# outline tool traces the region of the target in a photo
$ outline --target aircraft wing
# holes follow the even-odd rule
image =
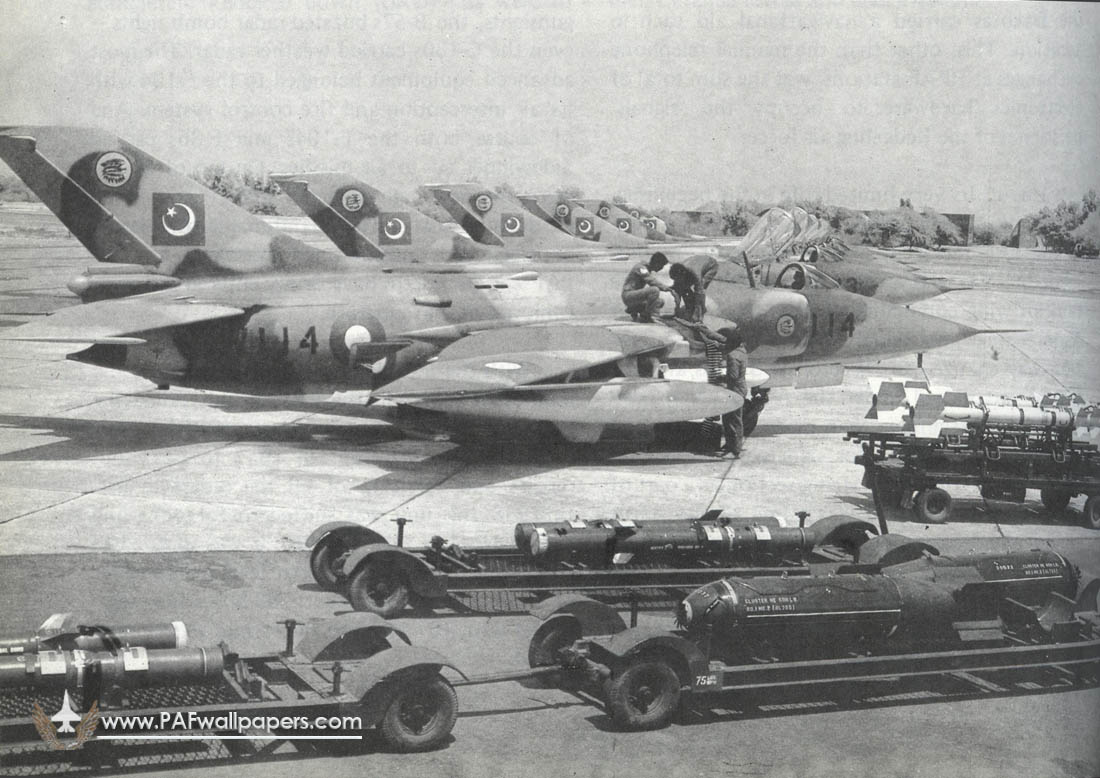
[[[153,330],[227,318],[244,314],[244,309],[218,304],[199,302],[187,299],[173,299],[157,295],[108,300],[64,308],[27,324],[0,333],[0,340],[117,345],[136,345],[145,342],[140,333]]]
[[[500,418],[549,421],[561,424],[625,424],[644,425],[701,418],[737,409],[742,398],[723,388],[700,382],[672,381],[653,377],[644,369],[648,358],[659,359],[681,338],[674,332],[660,325],[618,323],[605,325],[565,324],[512,327],[485,331],[465,337],[443,350],[435,361],[377,390],[374,396],[443,412]]]
[[[442,351],[435,361],[387,385],[374,394],[388,399],[457,397],[498,392],[545,381],[646,354],[661,352],[681,340],[676,333],[660,325],[557,325],[510,327],[479,332],[459,340]]]

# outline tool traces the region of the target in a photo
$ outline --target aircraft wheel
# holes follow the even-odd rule
[[[742,417],[743,433],[747,438],[754,430],[757,425],[761,414],[769,399],[767,391],[753,390],[751,396],[747,398],[742,407]]]
[[[624,729],[635,731],[662,728],[668,725],[678,707],[680,699],[680,680],[669,665],[660,661],[639,661],[629,665],[610,679],[606,686],[607,702],[611,717],[615,724]]]
[[[359,567],[348,582],[348,599],[356,610],[374,613],[384,618],[392,617],[404,609],[408,602],[410,593],[408,583],[402,570],[393,565],[367,562]]]
[[[927,523],[938,524],[945,523],[950,515],[952,504],[952,498],[945,490],[933,487],[923,490],[919,493],[915,502],[915,508],[920,518]]]
[[[325,591],[338,591],[340,587],[340,570],[342,570],[342,556],[346,554],[349,549],[346,543],[335,534],[330,534],[321,539],[312,549],[309,562],[311,572],[315,581]]]
[[[1083,525],[1088,528],[1100,530],[1100,495],[1095,494],[1088,497],[1083,509]]]
[[[439,745],[452,731],[457,715],[457,698],[454,688],[441,676],[436,675],[419,679],[411,683],[402,684],[382,719],[380,727],[385,742],[397,752],[415,752],[429,750]]]
[[[754,431],[757,425],[762,408],[753,406],[748,403],[744,403],[742,417],[743,433],[746,438]]]
[[[1040,490],[1040,495],[1041,501],[1045,508],[1052,512],[1062,512],[1068,507],[1071,497],[1070,493],[1064,490],[1051,488],[1045,488]]]

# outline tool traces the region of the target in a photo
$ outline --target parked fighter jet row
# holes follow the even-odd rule
[[[665,314],[652,323],[632,322],[619,301],[626,257],[646,257],[658,248],[681,266],[702,252],[719,257],[720,268],[707,293],[706,330],[738,326],[754,366],[768,372],[770,385],[816,386],[839,383],[845,365],[927,350],[978,334],[979,330],[893,305],[946,291],[882,260],[850,250],[810,214],[772,210],[738,243],[670,236],[654,216],[621,210],[609,203],[534,195],[521,200],[472,184],[432,186],[432,192],[469,234],[469,240],[352,177],[335,173],[276,177],[343,253],[319,250],[291,238],[115,135],[94,129],[45,126],[0,128],[0,155],[99,262],[70,285],[86,302],[5,332],[4,339],[66,342],[83,347],[69,358],[140,375],[158,384],[279,395],[359,390],[414,410],[417,418],[445,428],[468,421],[551,423],[570,441],[597,441],[610,427],[640,427],[712,416],[739,407],[742,397],[699,381],[669,379],[666,369],[703,366],[705,350],[699,327]],[[788,261],[792,250],[813,261]]]

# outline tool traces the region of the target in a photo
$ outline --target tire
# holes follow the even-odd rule
[[[325,591],[338,591],[341,587],[341,576],[337,568],[337,564],[342,556],[349,550],[347,544],[336,535],[330,534],[321,539],[312,549],[309,562],[312,575],[317,584]]]
[[[1062,512],[1066,510],[1071,500],[1071,496],[1069,492],[1058,489],[1049,489],[1045,488],[1040,491],[1041,501],[1045,508],[1052,512]]]
[[[1088,497],[1085,503],[1082,513],[1082,522],[1085,527],[1091,529],[1100,530],[1100,495],[1095,494]]]
[[[942,489],[933,487],[929,489],[922,490],[918,495],[915,504],[915,508],[919,517],[924,521],[931,524],[942,524],[946,522],[950,514],[952,505],[952,497]]]
[[[743,430],[743,434],[746,438],[754,431],[758,423],[760,414],[762,408],[750,406],[747,402],[743,407],[743,416],[742,420]]]
[[[607,702],[612,721],[622,729],[634,731],[662,728],[669,724],[679,705],[680,697],[680,682],[675,672],[666,663],[659,661],[640,661],[632,664],[611,678],[606,687]]]
[[[409,587],[403,571],[395,565],[368,562],[359,567],[348,582],[348,598],[355,610],[374,613],[384,618],[391,618],[405,608],[409,599]]]
[[[558,651],[574,642],[582,637],[579,624],[574,617],[558,616],[546,621],[536,630],[529,643],[528,656],[529,667],[533,668],[549,666],[556,664]]]
[[[401,752],[417,752],[429,750],[439,746],[452,730],[457,717],[457,697],[452,685],[439,675],[424,678],[410,679],[399,687],[380,724],[381,733],[387,745],[394,750]]]
[[[743,403],[742,418],[743,433],[746,438],[754,431],[757,425],[761,414],[769,399],[767,393],[762,392],[753,394]]]

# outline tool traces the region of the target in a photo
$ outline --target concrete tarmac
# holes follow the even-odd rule
[[[866,425],[870,376],[926,377],[934,384],[981,395],[1073,390],[1095,401],[1100,395],[1100,261],[977,246],[962,252],[908,254],[907,259],[951,285],[970,286],[913,307],[976,327],[1021,328],[1024,332],[980,336],[925,355],[921,369],[913,356],[849,370],[842,386],[811,390],[776,389],[741,461],[721,461],[662,442],[634,452],[613,447],[465,446],[406,438],[385,422],[357,417],[352,407],[174,389],[160,392],[142,379],[65,360],[66,347],[0,341],[0,602],[4,629],[32,628],[52,612],[67,610],[105,623],[183,617],[201,644],[225,640],[242,653],[275,650],[283,643],[278,619],[316,620],[348,609],[342,598],[317,590],[309,575],[303,542],[314,527],[330,520],[358,521],[394,538],[394,517],[408,517],[407,542],[416,546],[439,534],[461,544],[508,544],[516,521],[610,517],[690,517],[718,507],[743,515],[775,515],[792,524],[799,509],[816,518],[841,513],[874,520],[873,507],[844,431]],[[1019,774],[1085,776],[1100,774],[1096,727],[1100,693],[1093,691],[794,715],[729,713],[651,733],[612,733],[601,710],[567,693],[512,684],[462,689],[454,741],[437,753],[412,756],[381,754],[204,768],[204,774],[349,774],[375,770],[395,775],[512,775],[805,775]],[[1049,516],[1032,492],[1025,504],[986,503],[971,489],[948,486],[957,504],[950,524],[923,525],[901,509],[889,512],[890,530],[956,549],[1049,546],[1064,552],[1087,572],[1100,576],[1100,533],[1079,526],[1080,496],[1063,516]],[[47,211],[0,206],[0,328],[75,302],[64,282],[94,262]],[[404,619],[415,642],[444,651],[470,673],[521,668],[532,625],[521,617]],[[297,233],[322,246],[324,238],[302,223],[287,222]],[[671,626],[670,614],[644,617]]]

